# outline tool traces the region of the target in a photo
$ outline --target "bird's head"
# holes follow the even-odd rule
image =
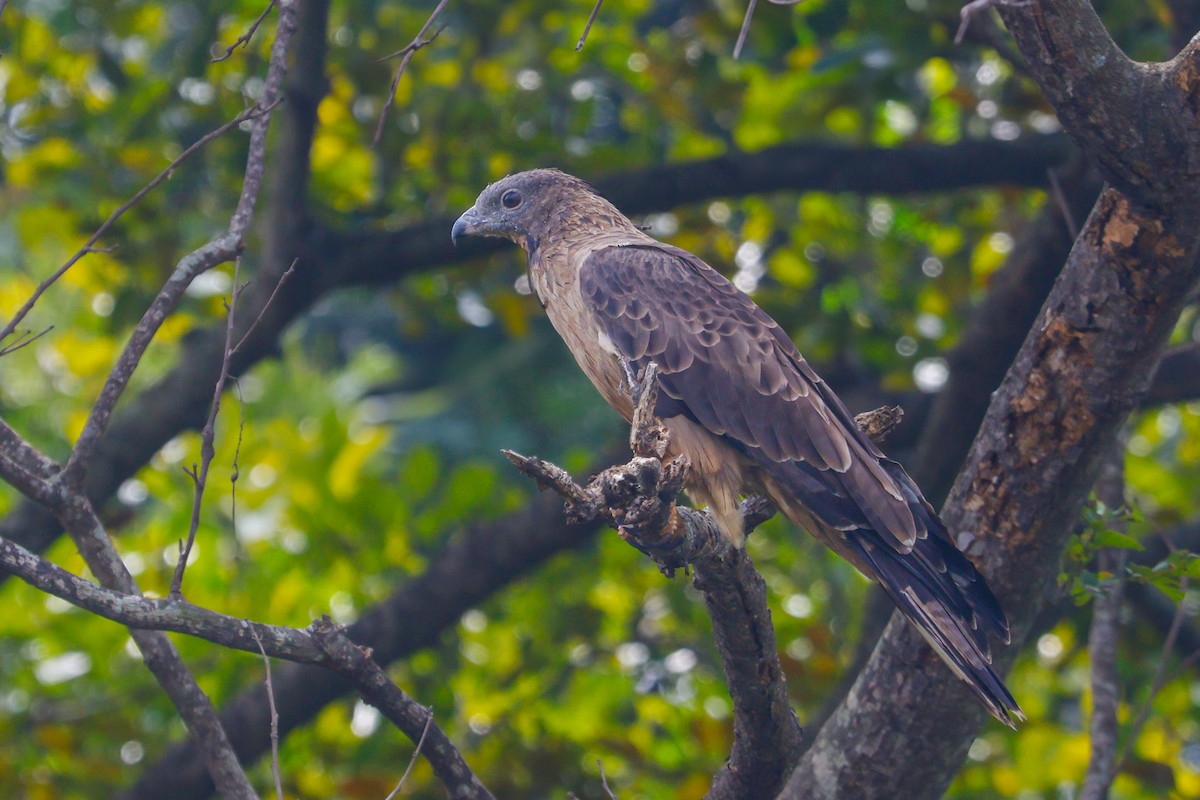
[[[519,244],[528,252],[532,252],[547,235],[568,225],[575,229],[583,222],[602,222],[607,225],[630,224],[609,202],[600,197],[590,185],[578,178],[554,169],[537,169],[510,175],[490,185],[483,190],[472,207],[462,214],[452,227],[452,239],[456,244],[462,236],[473,235],[506,238]]]

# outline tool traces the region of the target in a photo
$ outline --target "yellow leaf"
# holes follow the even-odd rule
[[[367,428],[364,435],[357,437],[357,441],[348,442],[334,460],[329,471],[329,485],[331,493],[339,500],[346,501],[354,496],[358,488],[360,475],[367,460],[386,440],[386,433],[381,427]]]

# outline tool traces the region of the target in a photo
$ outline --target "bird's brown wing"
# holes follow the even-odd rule
[[[606,340],[599,344],[640,367],[653,360],[659,368],[660,395],[656,412],[662,418],[684,415],[721,437],[755,463],[784,494],[788,505],[796,501],[830,531],[820,537],[883,585],[888,594],[996,717],[1011,725],[1010,713],[1020,717],[1018,706],[991,667],[986,629],[1008,642],[1010,628],[1000,605],[970,561],[958,551],[940,520],[899,464],[886,458],[860,431],[841,402],[808,365],[778,324],[726,279],[691,253],[664,245],[625,245],[597,249],[584,260],[579,273],[581,293]]]
[[[688,252],[670,246],[636,246],[605,247],[591,254],[582,265],[579,277],[582,294],[617,353],[639,366],[654,360],[660,372],[659,416],[683,414],[767,464],[803,464],[791,483],[805,505],[829,526],[844,530],[871,528],[894,550],[908,553],[916,539],[926,536],[922,515],[915,515],[903,488],[880,462],[882,454],[863,436],[840,401],[809,366],[777,323],[720,274]]]

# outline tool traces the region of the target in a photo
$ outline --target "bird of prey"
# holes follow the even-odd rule
[[[723,535],[738,548],[745,542],[738,496],[764,493],[785,515],[879,584],[941,657],[997,719],[1010,727],[1024,715],[992,666],[987,633],[1009,642],[1009,621],[982,576],[954,544],[941,520],[900,465],[889,459],[858,429],[842,402],[809,365],[779,325],[725,277],[691,253],[651,238],[582,180],[557,170],[538,169],[511,175],[487,187],[453,226],[452,239],[471,234],[511,239],[527,252],[531,287],[576,360],[605,399],[629,421],[634,408],[624,379],[628,368],[657,364],[660,393],[654,411],[671,433],[668,457],[686,456],[691,465],[684,487],[695,502],[707,505]]]

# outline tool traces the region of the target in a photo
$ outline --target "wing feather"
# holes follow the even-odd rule
[[[629,245],[602,248],[587,256],[579,272],[581,294],[599,326],[622,356],[641,367],[651,359],[658,365],[663,393],[659,410],[685,414],[715,434],[726,437],[750,452],[751,457],[772,463],[803,462],[823,475],[809,489],[821,496],[818,505],[840,522],[855,518],[879,531],[884,541],[899,552],[908,552],[922,529],[909,499],[878,461],[882,455],[859,431],[842,404],[810,367],[778,324],[726,279],[687,251],[663,245]]]

